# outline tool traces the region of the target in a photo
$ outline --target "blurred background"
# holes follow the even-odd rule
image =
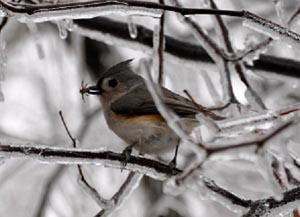
[[[6,77],[0,83],[4,99],[0,104],[0,142],[4,144],[38,144],[59,147],[71,147],[72,145],[65,131],[58,113],[61,110],[72,134],[79,140],[81,148],[92,149],[106,148],[120,153],[125,147],[125,143],[109,130],[101,112],[101,107],[96,97],[89,96],[83,101],[79,91],[81,82],[95,83],[98,76],[114,64],[127,59],[134,58],[133,67],[138,73],[140,59],[152,57],[151,48],[120,41],[103,30],[102,35],[97,38],[84,36],[77,27],[93,25],[94,20],[74,21],[74,27],[66,31],[62,27],[63,23],[48,22],[42,23],[22,23],[10,18],[0,34],[1,73]],[[63,166],[52,164],[46,164],[36,161],[17,159],[7,159],[0,167],[0,216],[23,217],[82,217],[93,216],[101,210],[94,201],[78,184],[78,171],[76,166]],[[196,193],[189,191],[174,197],[163,192],[163,183],[144,177],[136,190],[112,216],[130,216],[134,217],[151,216],[177,217],[184,216],[196,217],[203,216],[239,216],[240,214],[232,212],[214,201],[201,199]],[[219,79],[219,73],[215,65],[207,61],[177,61],[173,58],[166,57],[164,64],[164,85],[182,95],[186,88],[198,102],[206,106],[217,106],[211,96],[203,73],[210,79],[222,99],[222,90]],[[204,173],[222,186],[243,197],[255,199],[271,194],[268,185],[258,172],[256,166],[246,161],[215,161],[205,167]],[[255,69],[247,71],[250,81],[269,109],[273,109],[299,101],[299,79],[287,76],[282,73]],[[220,9],[247,10],[283,25],[299,6],[299,2],[295,0],[254,0],[250,1],[226,0],[215,0]],[[128,172],[115,169],[92,166],[83,166],[84,172],[89,182],[106,198],[110,198],[126,178]],[[239,50],[263,40],[267,37],[243,26],[240,19],[225,16],[234,48]],[[190,29],[173,13],[167,12],[165,20],[165,34],[175,39],[199,46]],[[265,51],[266,55],[299,61],[299,50],[281,41],[275,41]],[[104,18],[126,25],[129,19],[136,24],[152,30],[159,21],[150,17],[120,16],[114,14]],[[214,25],[209,16],[193,16],[198,24],[206,29],[212,39],[219,43],[219,38],[215,32]],[[232,75],[234,91],[238,100],[246,106],[245,87],[236,75]],[[191,156],[190,151],[184,147],[180,150],[179,167],[185,165],[187,156]],[[203,7],[206,3],[201,0],[181,1],[185,7]],[[171,159],[173,155],[161,156],[166,163]],[[299,21],[293,27],[294,32],[299,30]],[[42,0],[36,0],[35,4],[43,4]],[[116,35],[123,33],[111,29]],[[103,25],[106,21],[100,20]]]

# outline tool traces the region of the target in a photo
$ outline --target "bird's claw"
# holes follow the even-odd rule
[[[130,146],[132,145],[128,146],[122,151],[122,155],[123,155],[125,159],[124,160],[122,163],[122,166],[125,167],[126,167],[126,166],[130,159],[132,151],[132,146]]]

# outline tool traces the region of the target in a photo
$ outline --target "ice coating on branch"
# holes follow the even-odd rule
[[[129,170],[132,171],[149,176],[155,179],[160,180],[165,180],[169,175],[162,172],[157,171],[154,167],[144,166],[137,164],[133,164],[129,163],[124,167],[121,161],[116,160],[97,158],[86,158],[80,157],[80,152],[84,152],[99,153],[104,152],[102,151],[107,149],[101,149],[89,150],[77,148],[70,148],[52,147],[36,144],[27,144],[25,145],[0,145],[0,157],[9,158],[14,158],[33,159],[37,160],[42,163],[51,164],[85,164],[100,165],[106,167]],[[62,156],[61,153],[67,153],[67,156]],[[49,153],[50,151],[52,154],[45,156],[45,153]]]
[[[229,210],[235,213],[241,214],[245,212],[245,208],[239,205],[232,203],[234,202],[228,199],[228,198],[223,196],[220,192],[222,188],[221,188],[215,184],[215,182],[198,173],[198,175],[193,177],[193,179],[188,180],[186,184],[191,189],[196,191],[201,199],[207,199],[212,200],[220,204],[225,207]]]
[[[32,14],[21,14],[17,13],[9,12],[10,16],[16,17],[20,22],[26,22],[30,21],[35,22],[42,22],[58,20],[67,19],[88,19],[100,16],[115,14],[123,15],[128,16],[132,15],[141,16],[148,16],[157,18],[161,16],[163,10],[159,9],[155,9],[136,6],[129,6],[125,3],[119,2],[117,3],[113,1],[111,5],[106,5],[102,4],[85,6],[84,3],[75,8],[75,7],[70,9],[66,8],[54,9],[56,8],[48,9],[41,9],[37,10]]]
[[[138,34],[138,32],[136,24],[133,22],[132,17],[133,16],[128,16],[128,28],[130,37],[133,39],[137,38]]]
[[[266,35],[276,40],[280,39],[284,41],[293,46],[295,46],[300,47],[300,35],[294,32],[271,21],[265,19],[247,11],[244,16],[243,25],[249,28]]]
[[[201,122],[201,126],[193,130],[197,131],[200,131],[201,138],[204,142],[211,141],[220,130],[218,126],[211,118],[204,115],[201,113],[199,113],[196,115],[197,121],[198,119],[200,124]],[[200,142],[202,142],[201,140]]]
[[[218,125],[224,134],[226,130],[227,131],[229,131],[225,133],[229,133],[235,131],[236,133],[234,134],[236,134],[240,132],[247,132],[252,131],[255,129],[268,129],[274,125],[277,120],[281,121],[281,119],[276,112],[268,111],[263,111],[259,113],[258,113],[241,116],[240,117],[223,120],[218,122]]]
[[[104,209],[97,215],[96,216],[106,217],[111,216],[111,214],[122,206],[124,202],[138,186],[140,182],[140,181],[143,176],[140,174],[133,173],[131,172],[128,176],[127,178],[118,191],[113,197],[109,202],[108,200],[107,206],[102,208]]]

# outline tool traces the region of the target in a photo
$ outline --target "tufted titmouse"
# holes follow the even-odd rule
[[[164,119],[160,114],[156,107],[152,97],[147,88],[144,79],[132,71],[130,64],[131,60],[126,60],[112,67],[107,71],[101,75],[96,85],[82,89],[80,93],[85,93],[99,95],[106,121],[110,129],[114,132],[129,145],[127,149],[134,148],[142,153],[157,154],[165,152],[178,147],[180,139],[169,127]],[[168,108],[173,110],[183,121],[187,127],[186,131],[190,132],[199,122],[194,118],[199,111],[195,103],[165,88],[162,87],[163,101]],[[217,115],[206,109],[205,115],[209,116],[214,119],[219,119]]]

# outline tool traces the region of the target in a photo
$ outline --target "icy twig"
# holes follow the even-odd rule
[[[286,28],[279,25],[278,24],[256,15],[250,12],[246,11],[244,15],[243,16],[244,19],[243,24],[248,27],[252,29],[268,36],[274,39],[281,39],[292,45],[294,45],[298,47],[300,47],[300,35]]]
[[[136,39],[138,35],[138,32],[136,24],[133,22],[132,16],[128,16],[128,26],[129,34],[132,39]]]
[[[6,158],[17,158],[38,160],[42,163],[61,164],[74,165],[78,164],[83,165],[95,165],[104,166],[112,168],[123,169],[143,174],[158,180],[164,180],[169,177],[176,174],[180,173],[180,170],[176,168],[171,168],[167,165],[154,160],[149,159],[141,157],[131,156],[125,167],[124,166],[126,159],[122,153],[116,153],[109,151],[89,150],[70,148],[50,147],[36,144],[24,145],[17,144],[11,145],[0,144],[0,156]]]
[[[194,36],[214,61],[220,70],[221,74],[221,81],[223,88],[225,98],[224,101],[226,101],[237,102],[237,101],[234,95],[233,90],[232,84],[230,78],[229,69],[225,61],[226,58],[227,60],[227,56],[224,52],[211,38],[202,27],[201,27],[190,17],[183,17],[184,20],[188,25],[191,29]],[[181,7],[181,4],[177,1],[179,0],[169,0],[172,4],[178,7]],[[226,98],[229,97],[229,100]]]
[[[230,16],[241,17],[244,12],[242,11],[218,10],[190,8],[182,8],[159,4],[157,3],[144,1],[120,0],[108,0],[104,1],[93,1],[81,2],[65,3],[49,5],[36,5],[9,3],[2,1],[0,1],[2,16],[7,16],[14,17],[21,21],[25,21],[30,20],[36,22],[43,22],[52,20],[67,19],[85,19],[115,13],[126,15],[135,15],[156,17],[160,17],[163,11],[171,11],[179,13],[183,15],[202,14],[220,14]]]
[[[300,199],[300,187],[298,187],[291,190],[287,191],[283,193],[283,199],[278,201],[272,197],[265,199],[254,201],[251,205],[249,210],[245,215],[244,213],[243,217],[267,217],[279,215],[279,214],[283,216],[286,215],[294,210],[298,208]]]
[[[165,40],[164,32],[165,20],[165,12],[163,12],[161,17],[159,21],[159,30],[156,31],[159,31],[159,36],[158,45],[156,45],[156,46],[158,50],[153,52],[157,52],[157,55],[156,55],[158,59],[157,61],[158,65],[158,83],[161,84],[163,83],[164,63],[164,58]],[[159,0],[160,5],[161,4],[164,4],[164,0]],[[152,38],[155,39],[155,37]],[[154,40],[154,42],[153,45],[155,42]]]
[[[84,175],[83,172],[81,165],[77,165],[77,166],[79,173],[79,177],[80,175],[79,181],[84,190],[94,199],[99,206],[103,208],[107,206],[108,202],[107,200],[106,200],[102,197],[100,195],[95,188],[94,188],[89,184]],[[73,146],[73,148],[76,148],[77,143],[76,140],[71,134],[68,128],[63,116],[62,111],[59,111],[59,113],[60,117],[65,129],[68,136],[72,142]]]
[[[237,54],[228,59],[233,62],[244,60],[249,58],[249,56],[254,56],[255,58],[259,56],[265,49],[266,51],[267,46],[270,45],[273,40],[273,38],[269,37],[256,45],[253,47],[247,49],[247,48],[239,54]],[[290,29],[293,25],[298,19],[297,19],[300,13],[300,5],[295,11],[288,21],[288,26]]]
[[[235,62],[237,63],[233,63],[233,65],[232,70],[236,71],[236,72],[239,76],[241,80],[246,86],[249,92],[250,93],[245,95],[248,99],[250,105],[252,104],[253,107],[259,108],[259,110],[267,109],[262,100],[252,87],[248,81],[245,74],[245,67],[244,67],[242,62]],[[234,56],[236,55],[231,42],[229,32],[221,16],[215,15],[214,17],[213,15],[216,31],[219,32],[219,36],[221,40],[224,45],[225,51],[229,54],[230,54]],[[209,0],[211,8],[214,9],[218,9],[217,5],[215,4],[214,0]],[[231,63],[226,63],[229,64]]]
[[[238,212],[245,211],[245,209],[249,208],[253,202],[253,201],[242,198],[234,194],[217,184],[212,180],[202,175],[199,171],[200,167],[190,173],[185,175],[178,178],[173,179],[169,180],[169,185],[171,181],[176,182],[172,185],[176,188],[178,188],[183,185],[198,193],[205,199],[210,199],[215,201],[230,209],[230,210],[234,212]]]
[[[77,144],[76,140],[71,134],[64,119],[61,109],[59,112],[60,117],[66,131],[68,136],[72,142],[74,148],[76,148],[76,144]]]
[[[95,217],[104,217],[109,216],[117,209],[122,205],[124,201],[138,186],[140,181],[143,176],[142,174],[138,174],[133,172],[130,172],[128,176],[124,182],[119,189],[111,199],[109,200],[110,204],[99,212]]]
[[[80,182],[85,190],[86,190],[102,209],[100,213],[95,216],[108,216],[122,204],[126,197],[127,196],[129,196],[132,191],[137,187],[143,175],[141,174],[137,174],[133,172],[130,172],[127,178],[118,191],[113,197],[109,200],[104,199],[97,191],[96,189],[89,184],[85,177],[83,173],[82,167],[79,165],[77,165],[80,177]],[[73,143],[73,147],[76,148],[76,140],[71,134],[68,128],[61,111],[58,111],[66,131],[70,139]]]

